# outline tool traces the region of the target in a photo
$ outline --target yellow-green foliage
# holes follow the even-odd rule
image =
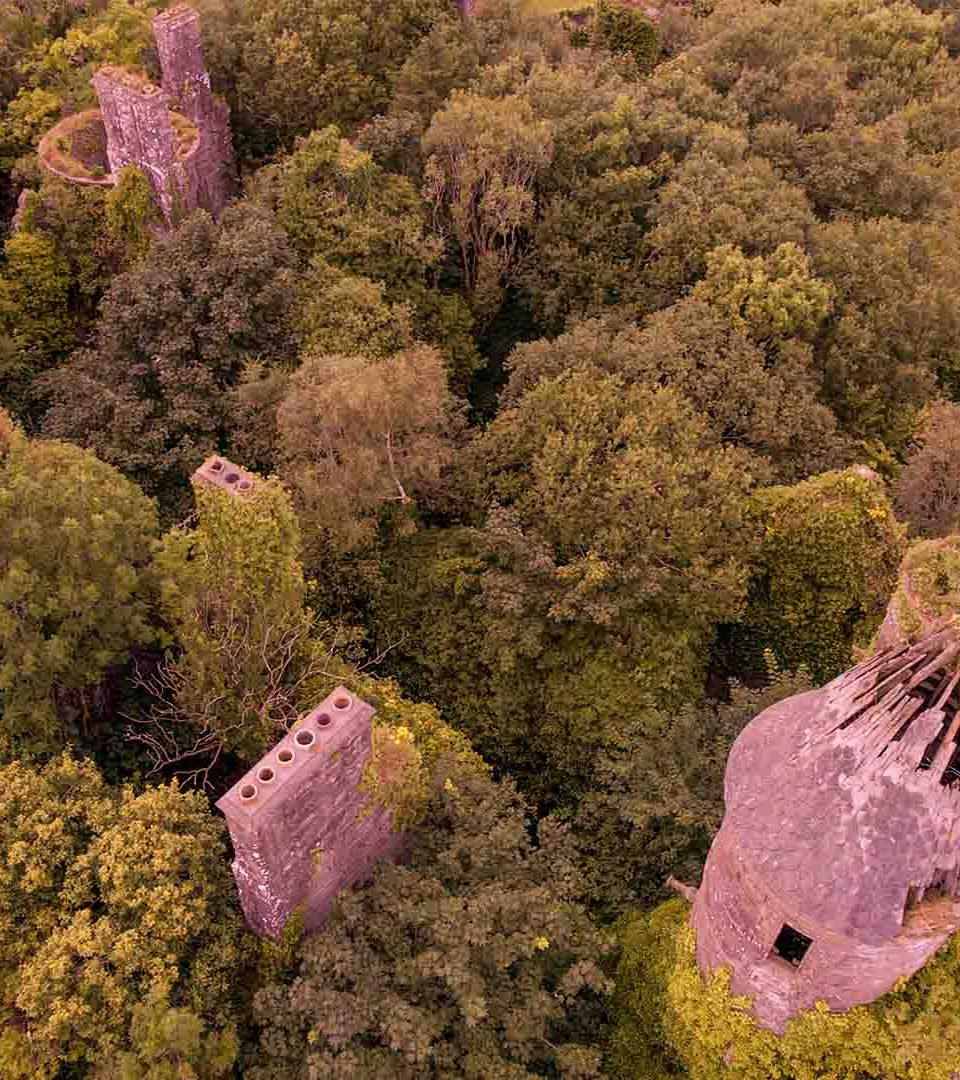
[[[0,769],[0,999],[0,1076],[6,1078],[87,1074],[83,1066],[104,1069],[101,1075],[211,1077],[228,1072],[236,1053],[235,1007],[253,946],[243,928],[227,863],[225,829],[199,793],[181,793],[175,785],[148,789],[140,794],[107,786],[93,765],[64,755],[39,770],[16,762]],[[179,1037],[180,1073],[147,1072],[145,1068]]]
[[[782,1038],[756,1026],[748,1009],[748,999],[730,995],[726,971],[704,981],[695,964],[695,935],[688,923],[689,905],[675,898],[648,914],[635,913],[624,919],[619,930],[623,954],[618,968],[615,1001],[616,1022],[611,1045],[611,1073],[615,1080],[653,1080],[682,1075],[694,1080],[862,1080],[871,1076],[887,1080],[949,1080],[960,1065],[960,1021],[955,1006],[960,970],[960,942],[956,938],[920,973],[872,1005],[857,1007],[844,1014],[831,1014],[821,1005],[790,1022]]]
[[[304,606],[305,585],[299,560],[300,532],[288,495],[275,480],[258,480],[249,495],[243,497],[204,487],[197,488],[198,518],[196,528],[177,528],[165,535],[157,559],[164,611],[182,651],[174,669],[178,709],[197,725],[220,733],[224,746],[253,761],[296,714],[295,686],[300,663],[306,663],[310,617]]]
[[[148,251],[151,240],[150,227],[160,223],[160,215],[149,180],[139,168],[131,165],[121,170],[116,185],[109,190],[105,200],[106,222],[109,234],[122,245],[126,257],[131,261],[139,260]]]
[[[916,542],[910,546],[902,562],[898,587],[893,599],[901,633],[909,640],[914,641],[942,617],[960,614],[960,535],[947,538]]]
[[[325,666],[328,674],[317,680],[310,690],[315,701],[323,700],[340,681],[376,709],[373,752],[364,777],[364,787],[372,800],[385,802],[393,810],[395,825],[405,827],[416,823],[421,817],[433,792],[450,776],[462,773],[489,775],[490,769],[472,747],[467,737],[444,722],[434,705],[408,699],[392,679],[376,678],[353,671],[339,661],[333,660]]]
[[[735,325],[757,341],[768,341],[795,336],[810,336],[832,310],[833,292],[830,285],[813,274],[809,257],[797,243],[780,244],[768,257],[747,258],[740,248],[727,244],[720,246],[707,253],[707,274],[694,288],[693,295],[714,305]]]
[[[904,546],[903,531],[895,519],[881,479],[865,470],[851,469],[841,472],[829,472],[792,486],[775,486],[756,492],[749,501],[749,520],[756,540],[749,606],[740,624],[737,642],[748,655],[769,647],[786,671],[805,667],[817,681],[824,682],[849,666],[853,644],[866,644],[883,615],[895,582]]]
[[[38,351],[45,356],[69,345],[68,292],[71,282],[70,268],[66,259],[57,251],[55,243],[45,234],[24,229],[13,234],[4,245],[4,271],[0,281],[0,312],[7,331],[19,347]],[[5,373],[0,366],[0,379]]]
[[[59,749],[64,736],[52,701],[57,687],[81,688],[97,684],[105,667],[125,659],[132,647],[149,642],[154,635],[149,618],[151,575],[148,568],[157,529],[156,507],[135,485],[91,453],[64,442],[27,439],[10,425],[7,454],[0,464],[0,739],[8,749],[14,743],[20,750]]]

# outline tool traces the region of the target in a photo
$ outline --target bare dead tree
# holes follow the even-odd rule
[[[211,788],[210,775],[223,753],[253,727],[267,739],[284,734],[300,716],[299,703],[305,686],[320,677],[336,678],[327,668],[333,652],[329,649],[321,653],[308,646],[315,623],[302,619],[286,625],[268,624],[258,631],[249,617],[237,618],[209,628],[209,644],[218,662],[220,678],[213,684],[198,680],[187,653],[165,658],[153,672],[145,672],[136,664],[133,684],[149,695],[152,704],[144,715],[125,714],[127,738],[146,747],[153,762],[148,776],[164,772],[202,789]]]

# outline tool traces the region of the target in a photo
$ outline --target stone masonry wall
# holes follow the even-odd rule
[[[93,78],[107,137],[107,150],[111,174],[116,177],[123,168],[132,164],[143,170],[153,187],[164,215],[169,216],[175,198],[178,179],[176,141],[170,114],[170,98],[162,89],[121,68],[109,66],[100,69]]]
[[[730,992],[753,997],[753,1011],[760,1024],[782,1034],[788,1020],[821,1000],[836,1011],[871,1002],[890,990],[898,978],[911,976],[927,962],[949,937],[952,928],[905,927],[898,936],[880,945],[870,945],[833,932],[790,907],[767,884],[739,848],[734,828],[726,823],[714,841],[690,918],[696,932],[698,966],[705,975],[723,967],[731,972]],[[814,942],[798,967],[794,967],[771,952],[782,925],[788,924]]]
[[[368,878],[376,861],[397,858],[405,848],[403,834],[393,831],[391,811],[383,805],[372,804],[359,786],[372,750],[372,707],[340,686],[216,803],[227,819],[235,854],[233,869],[247,923],[257,933],[276,940],[293,911],[302,905],[306,930],[313,930],[324,924],[339,891]]]
[[[156,16],[152,23],[162,70],[162,85],[180,112],[193,122],[200,132],[200,145],[187,164],[191,187],[195,192],[196,203],[217,218],[230,199],[233,189],[234,160],[229,125],[229,107],[213,93],[204,60],[199,14],[190,7],[180,4]]]

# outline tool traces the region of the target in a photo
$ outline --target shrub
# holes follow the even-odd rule
[[[659,33],[656,25],[638,11],[607,0],[597,0],[594,17],[594,34],[596,42],[611,51],[628,53],[633,56],[640,71],[645,74],[653,70],[660,55]]]
[[[739,662],[758,667],[762,650],[769,647],[785,670],[807,669],[818,683],[830,679],[850,665],[852,646],[867,643],[882,618],[895,583],[903,548],[902,528],[896,522],[881,480],[868,469],[854,468],[839,472],[829,472],[792,486],[774,486],[753,494],[747,515],[754,534],[753,572],[747,611],[732,635]]]

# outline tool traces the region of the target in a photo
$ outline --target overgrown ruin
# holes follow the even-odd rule
[[[114,186],[123,167],[136,166],[148,177],[165,222],[170,223],[180,214],[201,207],[217,218],[229,200],[233,184],[233,157],[227,104],[213,94],[204,62],[199,14],[187,5],[178,5],[154,17],[153,28],[162,71],[162,86],[157,86],[135,70],[112,66],[102,67],[92,78],[100,106],[64,118],[42,138],[38,152],[40,162],[48,172],[67,182],[83,185]]]
[[[694,897],[691,921],[696,932],[698,965],[704,976],[727,967],[732,994],[750,995],[759,1024],[782,1033],[788,1020],[821,1000],[837,1012],[875,1000],[925,964],[960,926],[960,844],[960,634],[947,624],[914,644],[898,643],[862,662],[820,689],[790,698],[765,710],[744,729],[732,748],[725,776],[725,818],[707,859],[702,884]]]

